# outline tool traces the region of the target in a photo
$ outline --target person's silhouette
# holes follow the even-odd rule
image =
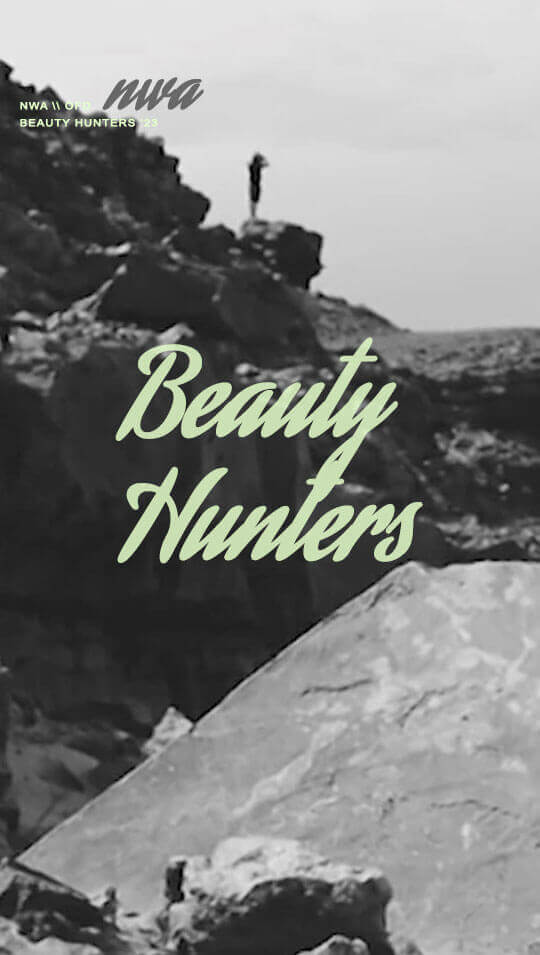
[[[256,152],[248,165],[249,175],[250,216],[252,220],[256,218],[257,208],[260,199],[261,193],[262,169],[268,166],[269,164],[265,157],[259,152]]]

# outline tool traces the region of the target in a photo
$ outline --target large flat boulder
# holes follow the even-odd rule
[[[540,906],[538,900],[540,821],[537,796],[540,780],[540,653],[539,649],[540,569],[536,564],[486,562],[431,570],[412,563],[396,570],[314,628],[237,689],[195,727],[28,851],[26,859],[91,894],[110,882],[117,885],[124,904],[143,909],[159,904],[163,870],[170,853],[209,854],[225,836],[262,834],[297,839],[339,862],[379,865],[392,882],[398,902],[391,905],[391,927],[405,927],[423,950],[444,953],[520,952],[537,937]]]

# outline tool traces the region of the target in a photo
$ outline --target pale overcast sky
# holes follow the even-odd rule
[[[437,330],[485,325],[540,325],[538,286],[540,248],[540,0],[197,0],[162,0],[158,3],[135,0],[95,0],[87,8],[64,0],[49,0],[40,4],[5,3],[0,55],[14,66],[17,79],[41,87],[50,83],[65,99],[89,100],[98,109],[119,78],[202,77],[205,94],[191,109],[168,111],[164,103],[148,116],[156,116],[168,150],[180,156],[185,182],[204,191],[213,200],[209,222],[223,221],[235,229],[247,214],[246,161],[256,148],[270,158],[259,215],[295,221],[324,233],[324,272],[315,287],[371,305],[400,325]]]

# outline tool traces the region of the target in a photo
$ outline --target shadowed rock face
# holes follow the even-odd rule
[[[170,852],[207,855],[225,835],[262,835],[295,838],[334,859],[355,865],[378,864],[391,880],[399,903],[390,905],[390,929],[405,928],[423,950],[452,953],[462,950],[478,955],[521,951],[536,937],[539,818],[536,795],[540,781],[540,762],[537,738],[540,715],[540,567],[533,565],[490,562],[432,570],[411,564],[397,570],[314,628],[230,695],[187,736],[175,742],[35,846],[26,859],[90,892],[109,882],[117,884],[126,904],[141,909],[158,905],[162,872]]]
[[[155,926],[136,927],[128,920],[118,926],[116,918],[111,918],[103,905],[94,903],[82,894],[43,873],[31,869],[15,861],[0,866],[0,951],[6,955],[115,955],[148,955],[148,951],[160,951],[160,933]]]
[[[309,952],[300,953],[300,955],[367,955],[367,948],[364,943],[359,939],[349,939],[341,935],[335,935]]]
[[[322,236],[315,232],[308,232],[300,226],[284,222],[270,222],[263,220],[253,220],[245,223],[241,229],[240,247],[246,255],[259,260],[273,272],[281,276],[288,282],[301,288],[309,288],[310,281],[321,271],[320,253],[322,246]]]
[[[209,199],[184,185],[177,170],[178,160],[165,154],[161,141],[144,138],[134,128],[110,129],[77,128],[73,123],[76,113],[57,114],[73,117],[67,129],[26,129],[19,127],[20,101],[61,99],[51,90],[40,91],[14,82],[5,63],[0,75],[0,131],[4,148],[0,161],[0,207],[2,230],[0,237],[0,260],[6,271],[0,279],[0,318],[10,316],[23,307],[44,315],[92,291],[112,274],[117,264],[109,249],[127,241],[157,242],[177,228],[193,229],[201,224],[210,206]]]
[[[386,930],[385,912],[392,893],[388,882],[381,873],[332,863],[311,853],[292,840],[252,838],[226,840],[217,847],[211,859],[195,858],[188,861],[183,884],[186,899],[171,906],[167,914],[169,945],[176,951],[183,951],[182,945],[194,955],[293,955],[302,948],[315,946],[339,931],[350,938],[361,938],[368,946],[370,955],[394,955]]]
[[[34,942],[51,935],[69,942],[81,942],[98,941],[105,930],[105,923],[99,910],[83,895],[42,874],[15,863],[3,866],[0,870],[0,916],[15,923],[20,931]]]
[[[225,840],[211,857],[182,860],[182,891],[169,896],[169,903],[161,912],[141,917],[124,909],[114,887],[108,887],[93,899],[42,873],[15,861],[0,866],[0,948],[7,955],[25,955],[32,952],[59,955],[147,955],[150,951],[186,953],[190,955],[295,955],[302,948],[328,942],[318,955],[395,955],[386,930],[386,908],[393,892],[381,872],[332,863],[308,851],[292,840],[258,838]]]
[[[429,398],[434,446],[423,464],[423,470],[436,494],[432,513],[446,536],[455,543],[464,557],[506,559],[540,559],[540,432],[536,415],[530,412],[538,403],[540,384],[540,328],[515,328],[433,334],[428,333],[387,335],[379,340],[382,352],[394,374],[412,376]]]

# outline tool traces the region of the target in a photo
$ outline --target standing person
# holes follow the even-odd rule
[[[249,175],[250,216],[253,221],[256,217],[257,207],[261,194],[262,169],[267,167],[269,164],[265,157],[260,153],[256,152],[248,165]]]
[[[113,886],[109,886],[106,890],[104,900],[100,907],[102,913],[105,921],[116,926],[119,905],[118,904],[117,889]]]

